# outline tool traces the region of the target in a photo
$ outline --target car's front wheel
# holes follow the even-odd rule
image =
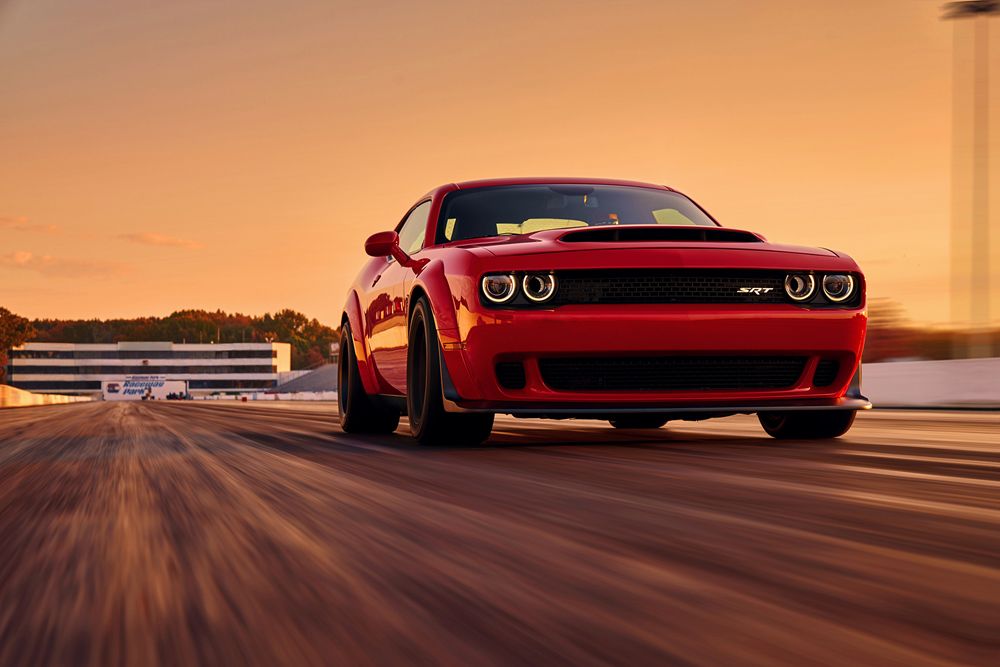
[[[385,409],[375,405],[364,389],[355,352],[349,323],[344,322],[341,332],[338,377],[338,400],[341,428],[348,433],[392,433],[397,427],[401,416],[398,412]]]
[[[474,445],[485,441],[491,433],[494,417],[493,413],[449,413],[444,411],[440,367],[441,363],[433,314],[426,298],[420,296],[413,307],[409,328],[407,376],[407,396],[408,418],[412,435],[419,443],[427,445]]]
[[[778,439],[826,439],[839,437],[847,432],[853,424],[856,414],[856,410],[819,410],[815,411],[766,412],[758,413],[758,418],[766,433]]]

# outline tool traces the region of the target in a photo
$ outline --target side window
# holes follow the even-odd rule
[[[400,248],[408,255],[412,255],[422,248],[425,236],[431,203],[429,200],[421,204],[414,209],[402,224],[398,231]]]

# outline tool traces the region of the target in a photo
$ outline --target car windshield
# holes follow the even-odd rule
[[[540,184],[488,187],[454,191],[445,197],[437,233],[436,243],[506,235],[521,235],[545,230],[610,225],[683,225],[718,226],[709,216],[685,196],[671,191],[629,186]]]

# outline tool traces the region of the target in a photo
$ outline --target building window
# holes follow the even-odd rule
[[[58,390],[62,391],[73,390],[88,390],[101,391],[101,381],[34,381],[20,382],[12,381],[11,386],[28,391],[49,391]]]
[[[153,375],[210,374],[222,375],[229,374],[258,373],[271,374],[277,372],[277,367],[273,365],[237,365],[217,366],[209,365],[187,366],[155,366],[151,365],[131,366],[88,366],[18,365],[13,367],[12,375]]]

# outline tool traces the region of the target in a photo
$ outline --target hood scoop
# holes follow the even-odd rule
[[[722,228],[698,226],[668,226],[658,227],[636,226],[621,226],[616,225],[570,232],[561,236],[559,240],[569,243],[645,242],[715,242],[738,243],[763,243],[761,238],[749,232]]]

